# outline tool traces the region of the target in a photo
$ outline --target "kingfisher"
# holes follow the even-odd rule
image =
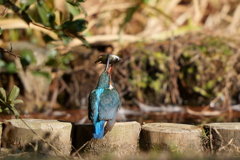
[[[113,83],[111,78],[111,74],[113,63],[114,63],[118,62],[112,62],[112,56],[108,53],[107,60],[102,61],[103,64],[107,64],[105,69],[101,74],[98,81],[97,87],[90,93],[89,97],[88,112],[88,116],[89,118],[92,122],[94,127],[93,138],[96,139],[102,139],[107,132],[111,130],[114,125],[119,107],[120,105],[120,100],[119,95]],[[120,57],[119,60],[120,62]]]

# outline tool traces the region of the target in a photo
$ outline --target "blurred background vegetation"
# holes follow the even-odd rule
[[[1,57],[0,62],[0,86],[9,92],[14,85],[20,87],[20,99],[24,100],[24,104],[16,104],[17,109],[23,114],[36,113],[44,113],[49,115],[53,110],[87,109],[87,99],[90,91],[94,89],[99,75],[105,66],[93,64],[99,55],[111,52],[121,57],[122,61],[114,66],[113,77],[116,87],[120,94],[123,108],[136,109],[136,102],[141,102],[148,106],[177,105],[183,108],[187,106],[205,108],[211,108],[230,113],[233,105],[239,104],[240,100],[240,61],[239,42],[240,2],[236,0],[134,0],[130,1],[124,0],[47,0],[0,0],[0,26],[2,32],[0,36]]]

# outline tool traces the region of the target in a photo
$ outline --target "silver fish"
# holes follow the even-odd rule
[[[105,55],[100,55],[99,59],[95,61],[95,63],[106,64],[107,64],[108,56],[109,54],[103,54]],[[110,56],[109,64],[113,64],[118,62],[121,61],[121,58],[115,55],[110,54]]]

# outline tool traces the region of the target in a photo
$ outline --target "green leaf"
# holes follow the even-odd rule
[[[73,1],[68,0],[66,1],[68,5],[69,4],[75,7],[79,5],[79,3]]]
[[[69,16],[69,21],[73,21],[74,17],[71,13]]]
[[[55,57],[59,55],[58,54],[57,50],[53,49],[52,49],[48,51],[47,54],[48,58],[50,59],[54,59],[57,58]]]
[[[13,100],[12,103],[12,104],[23,103],[23,100],[19,99],[15,99],[17,100]]]
[[[11,62],[6,65],[6,70],[10,73],[15,73],[16,71],[17,70],[14,62]]]
[[[84,2],[86,0],[78,0],[78,2],[76,2],[68,0],[66,4],[68,12],[69,12],[74,16],[79,15],[81,10],[82,13],[83,11],[84,16],[87,17],[87,13],[80,3],[80,2]]]
[[[35,0],[21,0],[20,3],[20,8],[25,11],[26,10],[30,7],[30,4],[31,6],[34,2],[35,4]]]
[[[36,63],[36,61],[35,57],[32,52],[33,51],[25,49],[23,50],[22,51],[20,57],[20,61],[23,67],[23,68],[31,64],[32,63]]]
[[[74,22],[73,26],[77,26],[76,27],[77,32],[81,32],[84,31],[87,27],[88,22],[84,19],[78,19],[76,20],[72,22]]]
[[[10,102],[12,102],[16,99],[20,91],[20,89],[16,86],[14,84],[14,86],[11,91],[9,95],[8,96],[8,100],[7,98],[8,102],[12,103]]]
[[[0,36],[2,34],[2,30],[0,26]]]
[[[11,105],[8,105],[9,110],[13,113],[16,118],[19,118],[20,116],[18,112],[14,106],[14,104],[9,104]]]
[[[12,113],[12,115],[13,113],[16,118],[20,118],[18,117],[20,116],[18,112],[14,106],[14,104],[10,105],[5,102],[1,99],[0,100],[0,105],[3,110],[10,110]]]
[[[37,4],[40,6],[42,6],[44,3],[44,1],[42,0],[37,0]]]
[[[28,14],[25,12],[23,11],[18,15],[29,25],[32,21]]]
[[[55,21],[55,17],[54,13],[51,12],[51,10],[46,3],[44,3],[40,5],[39,4],[38,2],[38,7],[37,7],[39,15],[41,19],[43,24],[47,26],[48,26],[52,23],[48,23],[54,19]]]
[[[41,71],[32,71],[33,75],[36,76],[42,76],[46,78],[50,83],[51,80],[51,74],[47,72]]]
[[[88,42],[87,42],[83,36],[77,36],[77,38],[81,40],[86,46],[86,47],[90,48],[90,46]]]
[[[78,19],[74,21],[67,21],[61,25],[63,30],[73,34],[76,34],[77,32],[81,32],[85,30],[87,27],[88,22],[84,19]]]
[[[78,15],[80,12],[78,8],[79,4],[79,3],[74,2],[70,1],[65,1],[67,2],[66,5],[68,12],[69,12],[74,16]]]
[[[49,24],[54,28],[55,22],[55,14],[53,13],[48,13],[47,15]]]
[[[196,93],[197,92],[202,95],[206,97],[210,97],[210,95],[203,89],[197,86],[194,86],[193,89]]]
[[[64,30],[68,28],[71,24],[72,22],[72,20],[67,20],[69,21],[66,21],[62,24],[61,25],[62,30]]]
[[[129,8],[127,11],[126,16],[121,26],[120,27],[121,31],[125,25],[131,20],[133,15],[137,10],[139,7],[139,5],[137,5],[137,6]]]
[[[83,8],[81,4],[79,4],[79,7],[80,9],[83,13],[86,18],[88,14],[87,13],[84,8]],[[86,0],[84,0],[84,1],[85,1]]]
[[[65,55],[61,58],[62,63],[67,64],[71,63],[69,62],[73,60],[74,60],[74,55],[70,53],[69,53]]]
[[[6,0],[0,0],[0,4],[2,5],[6,4]]]
[[[65,45],[69,44],[71,41],[71,37],[68,36],[62,33],[59,33],[58,36],[63,42]]]
[[[6,98],[6,93],[5,89],[1,87],[0,90],[0,97],[5,103],[7,99]]]
[[[0,68],[5,67],[6,66],[6,62],[0,59]]]
[[[77,0],[77,2],[85,2],[87,0]]]
[[[209,80],[206,85],[207,90],[208,89],[212,89],[215,85],[215,80]]]
[[[57,60],[53,59],[50,58],[45,64],[47,66],[53,66],[51,67],[55,66],[59,66],[57,65],[59,64]]]
[[[42,37],[47,45],[49,43],[51,42],[55,40],[50,36],[48,35],[45,35]],[[55,26],[54,28],[56,28]]]
[[[191,74],[194,72],[194,68],[188,68],[187,71],[190,75]]]

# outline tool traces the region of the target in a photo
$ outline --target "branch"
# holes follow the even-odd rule
[[[3,53],[1,54],[6,53],[7,53],[15,57],[21,58],[19,57],[21,56],[13,54],[12,51],[12,44],[10,43],[11,48],[9,49],[11,50],[4,50],[4,49],[0,47],[0,53]]]

